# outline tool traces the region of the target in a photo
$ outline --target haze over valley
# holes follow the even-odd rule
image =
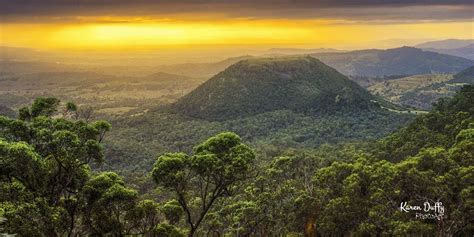
[[[473,83],[472,70],[467,69],[474,64],[470,59],[404,46],[399,48],[385,49],[353,50],[278,48],[263,49],[252,55],[242,55],[209,62],[196,62],[162,63],[154,52],[125,55],[105,51],[102,56],[68,55],[59,56],[31,49],[5,48],[8,53],[1,62],[0,96],[3,114],[15,115],[15,111],[28,104],[36,98],[53,96],[65,101],[73,101],[90,112],[91,119],[108,119],[116,129],[111,134],[109,141],[111,148],[108,155],[113,164],[128,170],[134,165],[140,167],[151,164],[153,152],[175,149],[187,149],[200,140],[219,132],[229,130],[236,131],[245,138],[258,143],[262,141],[285,145],[279,147],[316,147],[321,144],[371,139],[382,137],[413,118],[413,114],[428,111],[439,98],[451,96],[464,85]],[[350,134],[334,134],[334,128],[343,126],[350,130]],[[316,77],[323,81],[303,82],[293,81],[298,78]],[[345,106],[332,109],[326,106],[336,101]],[[345,114],[357,115],[361,120],[349,121]],[[463,80],[456,80],[458,74],[467,74]],[[307,60],[318,63],[312,66],[305,66]],[[360,108],[378,108],[370,109],[360,115]],[[251,71],[242,66],[248,64],[253,65]],[[357,105],[345,105],[346,101],[354,101]],[[335,75],[320,74],[321,69]],[[373,125],[364,119],[377,120]],[[121,142],[121,137],[134,139]],[[328,115],[316,111],[332,111]],[[356,124],[362,128],[351,130]],[[262,72],[254,71],[257,67],[261,67]],[[211,92],[219,87],[222,92]],[[309,69],[307,77],[301,74]],[[72,63],[80,60],[88,63]],[[271,72],[273,63],[277,68]],[[329,94],[318,97],[321,92]],[[293,77],[290,70],[296,70]],[[151,138],[153,133],[159,138]]]

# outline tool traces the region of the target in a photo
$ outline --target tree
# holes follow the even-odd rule
[[[90,171],[89,164],[94,163],[100,164],[104,160],[103,148],[99,141],[110,128],[110,124],[100,121],[93,123],[88,123],[79,120],[74,121],[63,118],[51,118],[58,110],[59,100],[55,98],[37,98],[31,106],[20,110],[19,120],[0,117],[0,165],[1,203],[5,216],[8,220],[6,229],[10,232],[22,235],[45,235],[49,236],[70,235],[75,234],[81,204],[79,194],[88,180]]]
[[[38,97],[33,103],[30,107],[25,107],[21,108],[19,114],[19,118],[22,120],[27,120],[40,116],[44,116],[48,117],[54,114],[57,110],[60,101],[56,98],[52,97]]]
[[[128,211],[126,215],[126,219],[128,220],[127,233],[132,233],[139,234],[143,235],[152,234],[156,225],[160,223],[162,220],[160,213],[160,208],[159,204],[152,200],[145,199],[137,203],[134,208]],[[134,232],[131,230],[137,230]]]
[[[321,203],[321,211],[316,222],[318,231],[322,234],[342,235],[347,233],[389,235],[428,235],[436,232],[441,236],[463,235],[472,231],[471,218],[473,210],[474,192],[472,188],[474,164],[474,142],[471,128],[460,131],[456,137],[456,143],[448,149],[440,147],[432,147],[423,149],[414,156],[408,157],[397,163],[392,163],[385,160],[379,160],[368,157],[361,157],[353,162],[336,162],[327,167],[318,170],[314,176],[316,200]],[[413,213],[406,213],[399,211],[400,203],[405,201],[413,205],[421,205],[425,202],[429,202],[433,205],[437,202],[441,202],[444,208],[444,219],[424,220],[416,219]]]
[[[159,237],[181,237],[185,236],[178,228],[172,225],[164,223],[160,223],[162,224],[157,225],[154,231],[154,236]]]
[[[136,191],[126,187],[120,176],[112,172],[104,172],[90,179],[84,186],[83,191],[85,199],[85,222],[92,234],[96,235],[109,233],[115,235],[121,235],[127,232],[127,217],[136,217],[126,214],[135,210],[134,210],[138,197],[138,195]]]
[[[181,218],[183,214],[183,210],[180,205],[176,200],[173,200],[169,201],[162,206],[161,210],[164,214],[169,222],[169,223],[173,224],[177,224]]]
[[[62,236],[107,235],[123,236],[129,234],[148,236],[156,236],[157,224],[166,221],[157,202],[150,200],[139,201],[138,192],[128,187],[120,176],[112,172],[105,172],[91,175],[90,164],[101,164],[104,160],[104,154],[101,142],[112,126],[104,121],[89,122],[76,114],[77,106],[69,102],[60,110],[60,101],[54,98],[38,98],[32,105],[21,109],[19,119],[12,119],[0,116],[0,219],[4,231],[22,236]],[[172,203],[168,203],[165,209],[170,219],[166,229],[172,232],[177,229],[172,225],[178,223],[180,210]]]
[[[222,133],[210,138],[206,141],[194,148],[194,153],[192,156],[182,153],[168,153],[161,156],[157,159],[152,172],[152,176],[157,184],[166,188],[174,192],[179,204],[185,212],[186,222],[189,227],[189,236],[194,236],[202,222],[217,200],[224,197],[233,195],[236,189],[240,187],[241,182],[248,178],[255,158],[255,155],[251,148],[241,142],[240,137],[233,133]]]

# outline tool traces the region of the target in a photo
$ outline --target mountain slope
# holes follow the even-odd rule
[[[309,56],[296,57],[256,58],[238,62],[215,76],[181,99],[173,106],[175,110],[188,116],[207,119],[225,119],[284,109],[295,111],[325,111],[338,110],[344,108],[369,108],[375,98],[369,93],[352,81],[332,68]]]
[[[147,112],[131,116],[121,116],[112,121],[113,130],[109,135],[107,161],[111,166],[119,165],[119,169],[140,170],[153,164],[155,155],[173,150],[188,151],[196,142],[223,131],[234,131],[262,152],[291,148],[314,148],[324,144],[333,144],[375,139],[386,135],[413,118],[412,114],[381,108],[371,101],[383,102],[334,69],[311,57],[254,58],[240,61],[216,75],[169,107],[159,106]]]
[[[455,83],[463,83],[474,84],[474,66],[472,66],[460,72],[455,75],[454,76],[453,80],[449,81]]]
[[[456,73],[470,66],[474,65],[474,61],[463,58],[432,52],[410,47],[403,47],[399,48],[384,50],[364,50],[341,53],[331,53],[315,54],[311,55],[346,75],[356,76],[379,77],[397,75],[410,75],[436,73]]]
[[[469,44],[469,45],[458,48],[441,49],[431,48],[423,48],[423,50],[435,52],[443,54],[446,54],[464,58],[472,60],[474,60],[474,42],[473,44]]]

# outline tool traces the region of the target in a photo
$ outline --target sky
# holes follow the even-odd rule
[[[430,40],[454,38],[467,39],[474,39],[474,1],[466,0],[298,0],[133,0],[0,0],[0,45],[7,46],[39,48],[44,49],[91,49],[180,48],[204,46],[225,46],[246,45],[250,46],[316,48],[322,47],[341,48],[384,48],[396,45],[408,45]]]

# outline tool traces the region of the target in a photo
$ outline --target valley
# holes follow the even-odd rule
[[[69,69],[39,66],[33,71],[23,72],[22,68],[8,66],[0,78],[0,103],[3,107],[0,113],[11,116],[19,109],[38,97],[54,96],[64,101],[72,101],[89,113],[92,119],[108,119],[115,128],[106,139],[107,159],[105,169],[121,170],[129,178],[137,171],[144,170],[151,165],[155,155],[172,150],[186,151],[195,143],[222,131],[234,131],[247,140],[260,152],[264,153],[277,147],[281,151],[294,147],[314,149],[324,144],[338,144],[378,139],[390,133],[409,121],[417,114],[426,112],[439,98],[452,96],[463,84],[451,82],[456,75],[447,73],[398,76],[406,73],[405,67],[395,63],[399,54],[420,52],[414,49],[401,48],[388,51],[318,52],[312,56],[281,55],[285,53],[308,53],[287,49],[274,49],[270,52],[281,54],[270,56],[246,56],[230,58],[216,63],[180,64],[154,67],[151,71],[166,71],[147,74],[125,74],[104,69],[102,73],[90,71],[90,67],[68,65]],[[375,62],[382,67],[391,63],[396,71],[381,78],[379,73],[371,74],[361,73],[347,77],[324,63],[329,62],[341,68],[349,68],[357,60],[367,67]],[[449,72],[466,64],[469,60],[456,60],[447,65],[452,69],[440,69]],[[450,57],[434,54],[427,54],[431,61],[442,60]],[[369,64],[367,55],[380,55]],[[470,78],[470,71],[458,74]],[[314,57],[321,57],[322,62]],[[130,66],[130,71],[137,70]]]
[[[427,110],[431,108],[432,104],[436,102],[439,98],[452,96],[463,84],[449,82],[454,79],[452,74],[425,74],[423,75],[418,75],[391,80],[377,83],[367,88],[372,93],[380,96],[392,102],[412,109]]]
[[[103,116],[114,115],[120,115],[130,112],[141,112],[153,106],[173,102],[187,93],[199,85],[204,80],[183,76],[164,73],[157,73],[142,77],[131,77],[117,76],[88,72],[42,72],[37,73],[6,76],[0,77],[0,98],[6,98],[2,101],[2,105],[17,109],[38,97],[56,96],[66,101],[73,101],[80,105],[86,105],[94,107],[95,111]]]
[[[345,59],[351,52],[329,52],[319,60],[316,55],[283,55],[288,49],[278,55],[250,56],[237,57],[213,63],[183,64],[152,67],[146,75],[134,73],[138,68],[111,73],[110,68],[100,73],[92,71],[89,67],[69,65],[67,70],[63,68],[39,67],[24,73],[21,68],[8,68],[0,78],[0,114],[11,118],[18,117],[17,111],[21,109],[20,120],[11,120],[0,116],[0,125],[6,128],[0,132],[12,137],[30,133],[37,137],[49,129],[64,129],[66,118],[72,120],[71,131],[80,134],[85,131],[107,135],[99,138],[104,147],[95,157],[107,158],[90,164],[94,177],[87,185],[101,185],[101,179],[110,180],[116,179],[125,193],[131,194],[131,205],[155,205],[153,200],[169,199],[173,189],[155,188],[151,175],[157,183],[164,185],[161,173],[158,160],[165,162],[179,162],[190,153],[194,162],[202,162],[202,169],[220,168],[211,163],[214,156],[245,158],[257,157],[252,166],[245,166],[249,171],[248,175],[256,175],[259,179],[245,181],[246,188],[263,191],[254,193],[242,192],[216,203],[211,213],[225,212],[229,205],[238,208],[249,208],[255,213],[249,216],[231,213],[226,215],[239,215],[240,220],[225,220],[219,228],[268,216],[267,210],[272,211],[272,222],[257,225],[261,230],[278,223],[287,224],[284,231],[299,230],[299,218],[278,214],[288,210],[295,205],[318,205],[311,198],[301,203],[309,195],[327,195],[331,202],[340,198],[338,194],[329,194],[325,184],[332,185],[326,172],[344,177],[346,183],[362,167],[371,173],[370,182],[379,177],[379,169],[402,172],[411,164],[416,164],[419,170],[426,166],[418,162],[426,156],[424,149],[449,149],[451,164],[458,164],[458,149],[465,149],[465,143],[455,143],[462,140],[472,115],[472,67],[453,73],[471,62],[464,60],[446,61],[437,73],[430,73],[422,66],[414,71],[401,62],[399,51],[412,53],[413,49],[393,49],[397,53],[386,56],[387,51],[377,51],[378,59],[367,60],[357,52]],[[49,102],[60,109],[41,112],[53,117],[33,117],[37,107],[48,106]],[[362,195],[340,194],[351,202],[368,199]],[[324,226],[331,221],[321,219],[321,229],[327,233],[343,233]],[[188,170],[196,176],[188,181],[201,188],[202,180],[195,180],[203,174]],[[431,61],[438,62],[450,57],[430,53]],[[347,76],[326,64],[328,60],[341,67]],[[331,217],[332,205],[325,203],[321,209]],[[402,179],[407,176],[382,173],[382,177]],[[383,195],[389,195],[389,201],[398,197],[386,187]],[[214,217],[210,215],[201,229],[207,229]],[[8,126],[16,126],[14,121],[24,124],[18,132]],[[246,141],[228,151],[226,147],[241,141]],[[109,212],[96,206],[91,208],[95,212]],[[343,68],[353,68],[356,63],[359,69],[348,72]],[[187,195],[203,193],[192,188]],[[377,198],[380,192],[371,193],[371,198]],[[168,231],[185,232],[176,227]],[[87,126],[76,132],[75,126]],[[74,152],[74,157],[82,154],[82,150]],[[134,220],[132,216],[125,216],[123,220]],[[409,182],[420,182],[416,176]],[[373,203],[368,203],[371,210],[376,208]],[[388,64],[397,69],[386,70]],[[425,74],[403,75],[407,72]],[[403,227],[397,226],[391,227],[398,231]],[[11,220],[18,218],[6,213]],[[186,227],[185,222],[174,224]],[[194,205],[190,211],[200,210]],[[5,146],[0,139],[0,150]],[[23,133],[22,128],[33,131]],[[87,152],[99,152],[95,148]],[[465,177],[455,179],[464,182]],[[353,228],[361,228],[358,222]],[[371,184],[367,189],[380,184]],[[253,227],[245,227],[248,232]]]
[[[421,91],[422,97],[429,100],[425,103],[412,101],[414,97],[409,94],[415,89],[420,90],[419,85],[399,91],[384,92],[380,89],[383,82],[396,87],[400,84],[408,85],[426,80],[423,85],[432,83],[445,75],[452,75],[473,64],[470,60],[436,53],[424,52],[414,48],[405,47],[387,50],[341,51],[322,49],[307,50],[275,49],[260,52],[260,56],[243,56],[230,58],[220,61],[207,63],[191,63],[167,65],[143,66],[134,64],[126,66],[116,66],[96,64],[76,64],[51,62],[57,59],[40,52],[20,51],[16,49],[0,62],[0,90],[1,104],[12,109],[17,109],[39,96],[57,96],[65,100],[71,100],[77,103],[93,105],[105,115],[111,115],[118,111],[124,115],[126,111],[135,112],[140,112],[153,106],[172,103],[231,65],[243,60],[261,57],[285,57],[289,54],[304,54],[311,53],[312,57],[319,59],[369,90],[395,103],[420,109],[428,109],[433,101],[445,94],[450,96],[457,86],[438,88],[438,92],[431,92]],[[405,99],[394,99],[401,94],[408,93]],[[418,75],[413,83],[408,77]],[[392,79],[405,78],[396,83]],[[35,61],[25,60],[30,55]],[[433,74],[440,74],[440,76],[427,76]],[[418,57],[412,58],[413,53]],[[394,70],[388,72],[389,67]],[[430,67],[437,68],[433,71]]]

